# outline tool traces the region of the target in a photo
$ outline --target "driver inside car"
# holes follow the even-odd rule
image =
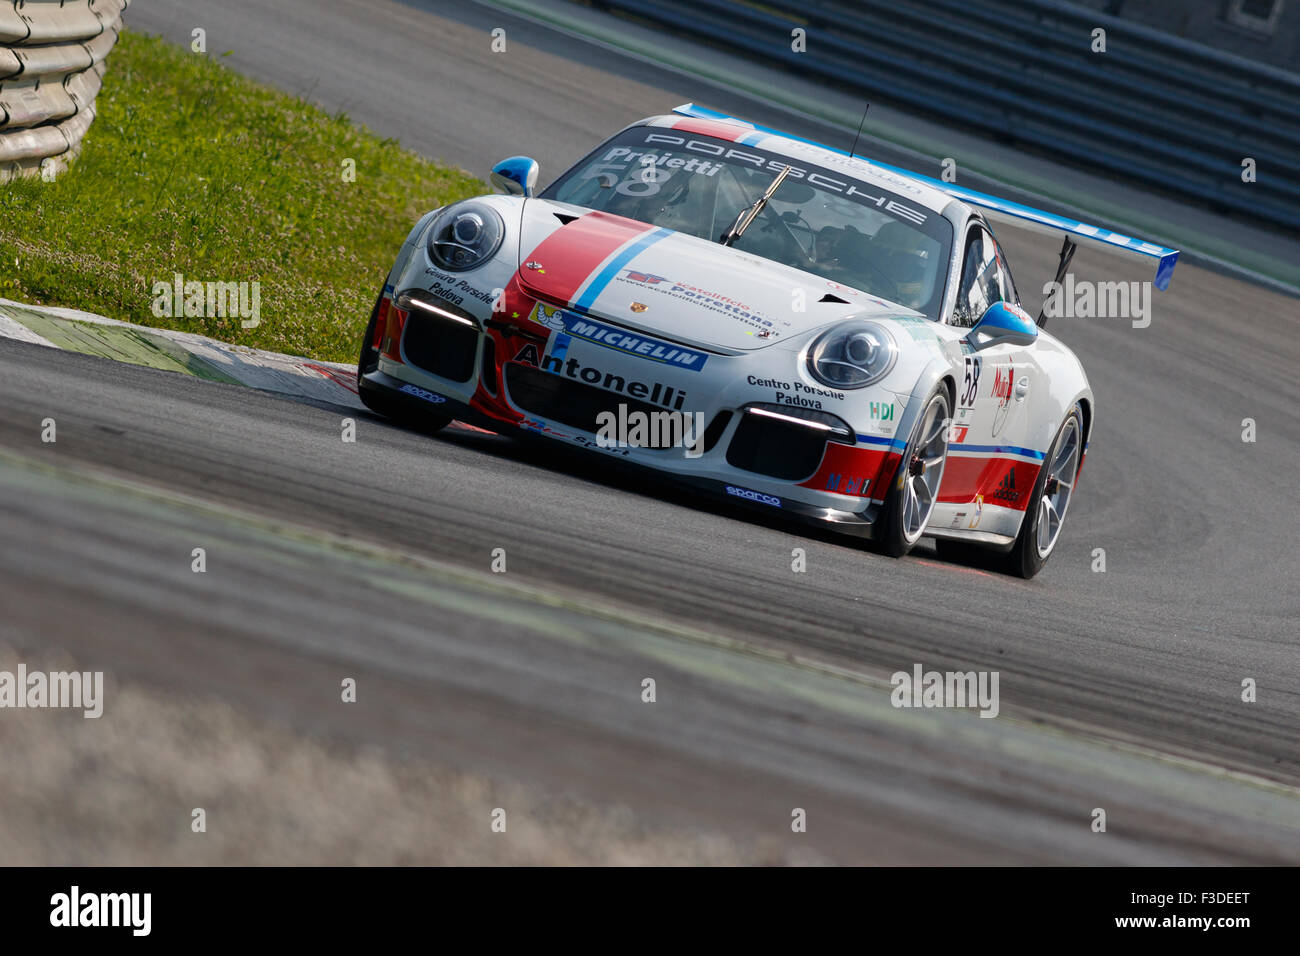
[[[874,235],[867,235],[849,224],[842,229],[827,227],[819,232],[817,245],[819,260],[833,268],[836,280],[911,308],[923,310],[933,281],[934,261],[922,244],[933,242],[921,233],[900,222],[890,221],[881,226]]]
[[[704,220],[705,204],[692,194],[693,180],[699,178],[687,172],[651,166],[634,166],[603,207],[606,212],[645,222],[652,222],[659,226],[701,238],[710,238]]]
[[[871,244],[874,261],[895,286],[896,293],[892,298],[900,304],[916,309],[923,308],[927,298],[935,262],[923,245],[932,242],[925,235],[901,222],[891,221],[884,224],[873,237]]]

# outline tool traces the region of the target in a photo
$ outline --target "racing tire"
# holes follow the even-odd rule
[[[1045,457],[1033,490],[1015,544],[1005,557],[1007,572],[1026,579],[1033,578],[1044,566],[1055,548],[1074,492],[1083,452],[1083,419],[1081,407],[1076,403],[1067,415]]]
[[[363,339],[358,361],[357,381],[359,398],[368,409],[401,425],[430,435],[444,428],[453,420],[452,416],[427,413],[415,414],[402,402],[379,388],[366,384],[363,380],[364,375],[378,368],[379,352],[371,346],[383,297],[382,290],[375,302]]]
[[[946,462],[951,411],[951,401],[946,384],[940,383],[924,403],[884,503],[881,514],[881,531],[878,538],[882,552],[893,557],[905,556],[923,535],[937,499]]]

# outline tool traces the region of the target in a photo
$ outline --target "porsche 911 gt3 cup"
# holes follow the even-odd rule
[[[429,430],[459,419],[498,431],[519,430],[645,468],[746,506],[780,512],[877,540],[886,553],[901,557],[925,534],[946,551],[979,548],[1001,553],[1009,570],[1027,577],[1037,573],[1057,545],[1095,421],[1094,398],[1077,357],[1022,310],[1012,276],[989,219],[1065,234],[1059,280],[1078,237],[1158,259],[1157,288],[1166,288],[1178,252],[860,158],[694,106],[630,125],[537,194],[538,164],[518,156],[495,166],[491,180],[503,192],[454,204],[423,216],[404,243],[374,309],[359,357],[359,392],[370,409]],[[673,442],[647,440],[669,421]]]

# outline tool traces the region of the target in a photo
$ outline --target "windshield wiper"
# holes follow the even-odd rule
[[[763,194],[753,203],[741,211],[728,229],[722,235],[719,240],[722,245],[730,246],[742,236],[745,231],[763,210],[777,189],[789,174],[791,168],[787,165],[775,178]]]

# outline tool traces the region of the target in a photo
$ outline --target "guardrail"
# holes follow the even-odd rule
[[[106,67],[106,59],[121,29],[121,17],[131,0],[0,0],[0,182],[22,175],[57,174],[80,149],[81,139],[95,118],[95,101]]]
[[[816,79],[943,119],[963,129],[987,133],[1176,195],[1290,228],[1300,228],[1300,75],[1256,63],[1062,0],[621,0],[591,0],[595,4],[738,51]],[[792,49],[792,30],[806,30],[806,53]],[[1093,52],[1093,30],[1105,30],[1105,53]],[[1254,159],[1254,182],[1243,181],[1244,160]]]

